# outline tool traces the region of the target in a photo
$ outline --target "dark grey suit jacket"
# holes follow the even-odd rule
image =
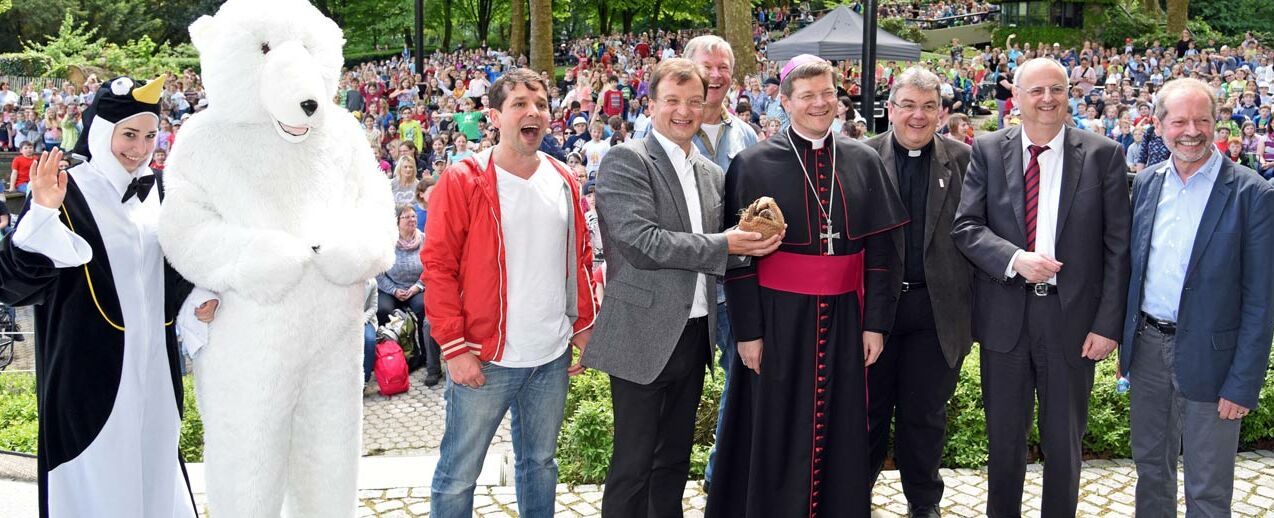
[[[1063,174],[1056,228],[1056,259],[1064,264],[1056,279],[1062,310],[1059,326],[1063,333],[1049,344],[1066,348],[1065,355],[1074,366],[1080,364],[1084,339],[1089,332],[1121,342],[1130,268],[1129,254],[1131,213],[1125,161],[1119,144],[1096,134],[1067,127],[1064,134]],[[1025,234],[1021,127],[1012,127],[976,138],[952,234],[955,243],[976,267],[974,274],[973,338],[990,351],[1010,352],[1019,341],[1028,297],[1020,275],[1007,280],[1004,274],[1015,251],[1025,248]]]
[[[913,220],[910,224],[923,224],[925,245],[924,266],[927,288],[931,300],[936,329],[943,354],[950,367],[957,367],[971,348],[971,266],[966,258],[956,247],[950,236],[952,226],[960,199],[965,172],[969,164],[971,148],[963,143],[940,136],[935,136],[930,166],[927,204],[924,223]],[[899,184],[894,156],[893,132],[889,131],[867,141],[866,144],[876,150],[881,158],[888,176],[897,188]],[[906,232],[893,232],[898,257],[905,258]]]
[[[715,280],[726,271],[728,244],[721,231],[724,176],[720,168],[699,154],[692,159],[701,207],[703,233],[693,233],[683,190],[671,161],[654,135],[611,148],[597,172],[596,201],[607,271],[604,298],[590,341],[582,359],[583,364],[637,384],[649,384],[660,374],[672,354],[690,314],[698,273],[707,274],[709,344],[715,344],[716,323]]]

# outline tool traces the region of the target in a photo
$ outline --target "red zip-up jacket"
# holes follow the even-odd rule
[[[421,259],[424,270],[421,278],[425,286],[425,311],[431,326],[431,335],[440,345],[443,357],[448,360],[465,353],[475,354],[483,362],[498,361],[503,357],[506,340],[508,305],[506,258],[495,169],[490,151],[464,159],[448,167],[442,174],[431,195]],[[573,238],[563,270],[567,288],[574,286],[574,295],[567,293],[565,312],[573,321],[573,334],[591,328],[596,312],[591,272],[592,256],[587,227],[580,206],[580,186],[562,163],[540,152],[540,160],[548,160],[570,188]]]

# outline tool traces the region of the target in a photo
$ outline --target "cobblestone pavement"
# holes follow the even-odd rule
[[[1132,517],[1134,508],[1135,469],[1131,460],[1095,460],[1085,463],[1081,485],[1081,497],[1077,515],[1083,517]],[[1239,453],[1235,476],[1233,515],[1248,517],[1269,516],[1274,505],[1274,451]],[[986,499],[986,470],[964,469],[943,469],[943,476],[947,486],[941,506],[944,516],[965,517],[983,516]],[[428,516],[428,488],[398,488],[386,490],[359,491],[358,517],[403,518]],[[559,485],[557,489],[557,517],[598,517],[603,487],[595,485],[569,486]],[[517,517],[514,488],[505,486],[478,486],[475,497],[475,516],[487,518]],[[897,471],[885,471],[874,495],[875,517],[886,518],[905,516],[907,509]],[[1028,467],[1025,491],[1024,516],[1038,517],[1043,466],[1036,464]],[[687,518],[702,517],[706,497],[698,481],[687,484],[683,500]],[[1184,497],[1179,483],[1179,514],[1185,514]]]
[[[378,393],[364,397],[363,414],[363,455],[391,455],[436,454],[442,437],[445,418],[444,388],[446,380],[433,387],[426,387],[423,382],[424,368],[411,374],[411,387],[408,392],[390,397],[382,396]],[[510,424],[507,415],[492,442],[491,454],[510,451]]]

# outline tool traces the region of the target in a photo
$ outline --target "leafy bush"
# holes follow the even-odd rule
[[[559,476],[560,482],[570,484],[595,484],[604,482],[613,447],[613,408],[611,404],[609,376],[599,371],[590,370],[572,379],[566,402],[564,423],[558,442],[557,456],[560,469]],[[719,401],[724,385],[724,372],[714,363],[713,374],[706,377],[696,418],[691,459],[690,474],[691,478],[702,478],[714,439]]]
[[[613,413],[608,396],[606,399],[586,401],[579,405],[565,422],[558,443],[558,461],[560,468],[559,478],[561,482],[577,484],[586,483],[601,483],[605,478],[609,465],[613,444]]]
[[[38,411],[35,378],[31,373],[0,373],[0,450],[6,450],[34,454],[37,449]]]
[[[998,26],[993,31],[993,45],[997,47],[1003,47],[1008,36],[1012,34],[1018,34],[1014,40],[1024,48],[1029,44],[1033,48],[1040,42],[1050,45],[1055,42],[1060,43],[1063,48],[1072,47],[1081,47],[1084,40],[1084,34],[1080,29],[1056,27],[1014,27]]]
[[[184,376],[183,381],[183,391],[184,413],[179,442],[179,450],[182,458],[187,462],[203,462],[203,427],[200,414],[197,406],[193,376]]]
[[[965,360],[961,367],[960,378],[954,395],[948,403],[948,430],[942,463],[948,467],[985,465],[987,458],[987,433],[984,418],[979,372],[978,353],[976,347]]]
[[[0,75],[31,77],[40,77],[44,75],[49,65],[49,60],[46,56],[15,53],[10,53],[6,54],[0,54]]]
[[[1102,29],[1099,41],[1103,46],[1121,48],[1126,38],[1133,38],[1137,40],[1147,35],[1157,34],[1163,31],[1162,22],[1166,19],[1161,16],[1157,19],[1148,13],[1138,4],[1130,10],[1122,6],[1111,6],[1098,16],[1103,19],[1098,20]],[[1175,41],[1174,37],[1170,40],[1161,40],[1165,45]],[[1086,14],[1085,22],[1089,20]]]
[[[31,372],[0,373],[0,449],[33,454],[37,452],[38,413],[35,377]],[[203,427],[195,402],[193,380],[189,375],[183,379],[185,412],[178,446],[182,456],[187,462],[203,462]]]
[[[907,24],[903,18],[899,17],[881,18],[878,23],[880,29],[906,40],[915,43],[923,43],[926,39],[923,31],[916,26]]]
[[[401,49],[382,49],[380,50],[360,50],[362,51],[346,50],[344,57],[344,66],[351,68],[365,62],[385,60],[401,54]],[[431,53],[427,48],[425,56]]]
[[[982,123],[981,129],[985,131],[992,132],[998,130],[998,126],[997,117],[998,117],[997,108],[991,108],[992,113],[991,117],[985,119]]]
[[[51,77],[67,77],[68,72],[74,67],[105,70],[113,74],[126,74],[141,78],[153,78],[164,72],[174,72],[186,68],[198,66],[197,53],[190,44],[174,46],[157,44],[148,36],[144,35],[121,46],[99,37],[97,28],[91,28],[84,22],[77,24],[71,13],[67,12],[57,33],[48,37],[45,42],[24,42],[22,53],[7,54],[0,58],[0,73],[5,73],[8,67],[20,68],[24,73],[19,75]]]

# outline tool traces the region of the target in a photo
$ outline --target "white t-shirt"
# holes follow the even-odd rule
[[[643,113],[638,116],[634,124],[634,131],[633,138],[645,138],[651,127],[651,121],[650,117]]]
[[[611,146],[608,140],[602,139],[600,140],[591,140],[583,145],[582,149],[586,163],[586,169],[590,176],[594,176],[600,166],[601,161],[608,152]]]
[[[708,141],[713,147],[715,149],[720,131],[722,126],[720,123],[716,124],[709,124],[705,123],[701,124],[701,128],[708,137]]]
[[[523,179],[497,166],[497,184],[504,240],[507,287],[506,341],[501,360],[492,362],[502,367],[517,368],[535,367],[553,361],[566,351],[572,332],[572,323],[566,315],[565,285],[568,239],[568,218],[572,216],[568,186],[548,158],[541,153],[539,168],[527,179]]]

